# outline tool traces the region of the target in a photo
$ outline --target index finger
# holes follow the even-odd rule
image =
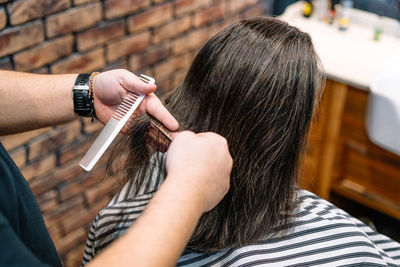
[[[141,103],[140,108],[142,113],[146,112],[150,114],[158,120],[165,126],[172,131],[174,131],[178,130],[179,125],[177,121],[170,113],[165,107],[160,100],[154,93],[151,93],[147,95],[146,96]]]
[[[137,93],[146,94],[153,93],[156,89],[156,85],[154,84],[149,84],[143,81],[137,76],[131,72],[126,70],[123,70],[118,73],[120,76],[120,83],[125,90]]]

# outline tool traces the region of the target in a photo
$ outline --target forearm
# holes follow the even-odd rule
[[[65,123],[71,121],[76,117],[73,110],[72,90],[77,74],[53,75],[45,75],[22,73],[7,71],[0,71],[0,135],[6,135],[48,126]]]
[[[127,233],[101,254],[87,266],[174,266],[185,247],[193,232],[202,213],[202,208],[200,204],[200,200],[193,195],[193,191],[185,189],[184,183],[169,183],[168,176],[162,186],[138,220]]]
[[[223,197],[229,189],[230,175],[233,163],[226,139],[214,133],[202,133],[196,134],[192,132],[184,131],[175,135],[167,153],[166,165],[167,177],[160,188],[137,221],[125,234],[91,262],[88,266],[174,266],[191,236],[203,212],[211,210]]]

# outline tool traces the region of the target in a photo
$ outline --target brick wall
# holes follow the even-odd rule
[[[39,73],[73,73],[99,71],[117,68],[125,68],[137,73],[145,73],[156,78],[160,94],[169,90],[181,82],[195,53],[205,41],[224,26],[240,19],[265,14],[264,0],[105,0],[0,0],[0,68]],[[110,192],[119,184],[113,179],[104,179],[104,164],[98,164],[97,168],[90,173],[85,173],[77,164],[93,138],[102,126],[98,123],[90,123],[90,119],[81,119],[65,125],[36,130],[21,134],[6,136],[0,139],[24,174],[38,200],[47,226],[65,266],[79,266],[89,225],[99,210],[107,204],[111,197]]]

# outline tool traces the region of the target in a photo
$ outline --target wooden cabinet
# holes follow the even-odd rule
[[[309,138],[306,155],[303,166],[301,183],[302,187],[315,193],[328,200],[331,191],[387,214],[400,220],[400,157],[373,144],[369,139],[366,132],[365,119],[368,97],[368,92],[337,82],[328,80],[323,96],[319,111],[313,123]]]

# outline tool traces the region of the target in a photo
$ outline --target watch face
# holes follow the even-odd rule
[[[89,82],[90,74],[79,74],[77,78],[76,77],[75,85],[86,85],[84,84],[90,85],[88,84]]]
[[[94,109],[93,108],[92,101],[90,96],[89,83],[89,79],[90,75],[88,74],[79,74],[75,82],[75,83],[73,91],[74,111],[76,113],[80,116],[89,117],[92,115]]]

